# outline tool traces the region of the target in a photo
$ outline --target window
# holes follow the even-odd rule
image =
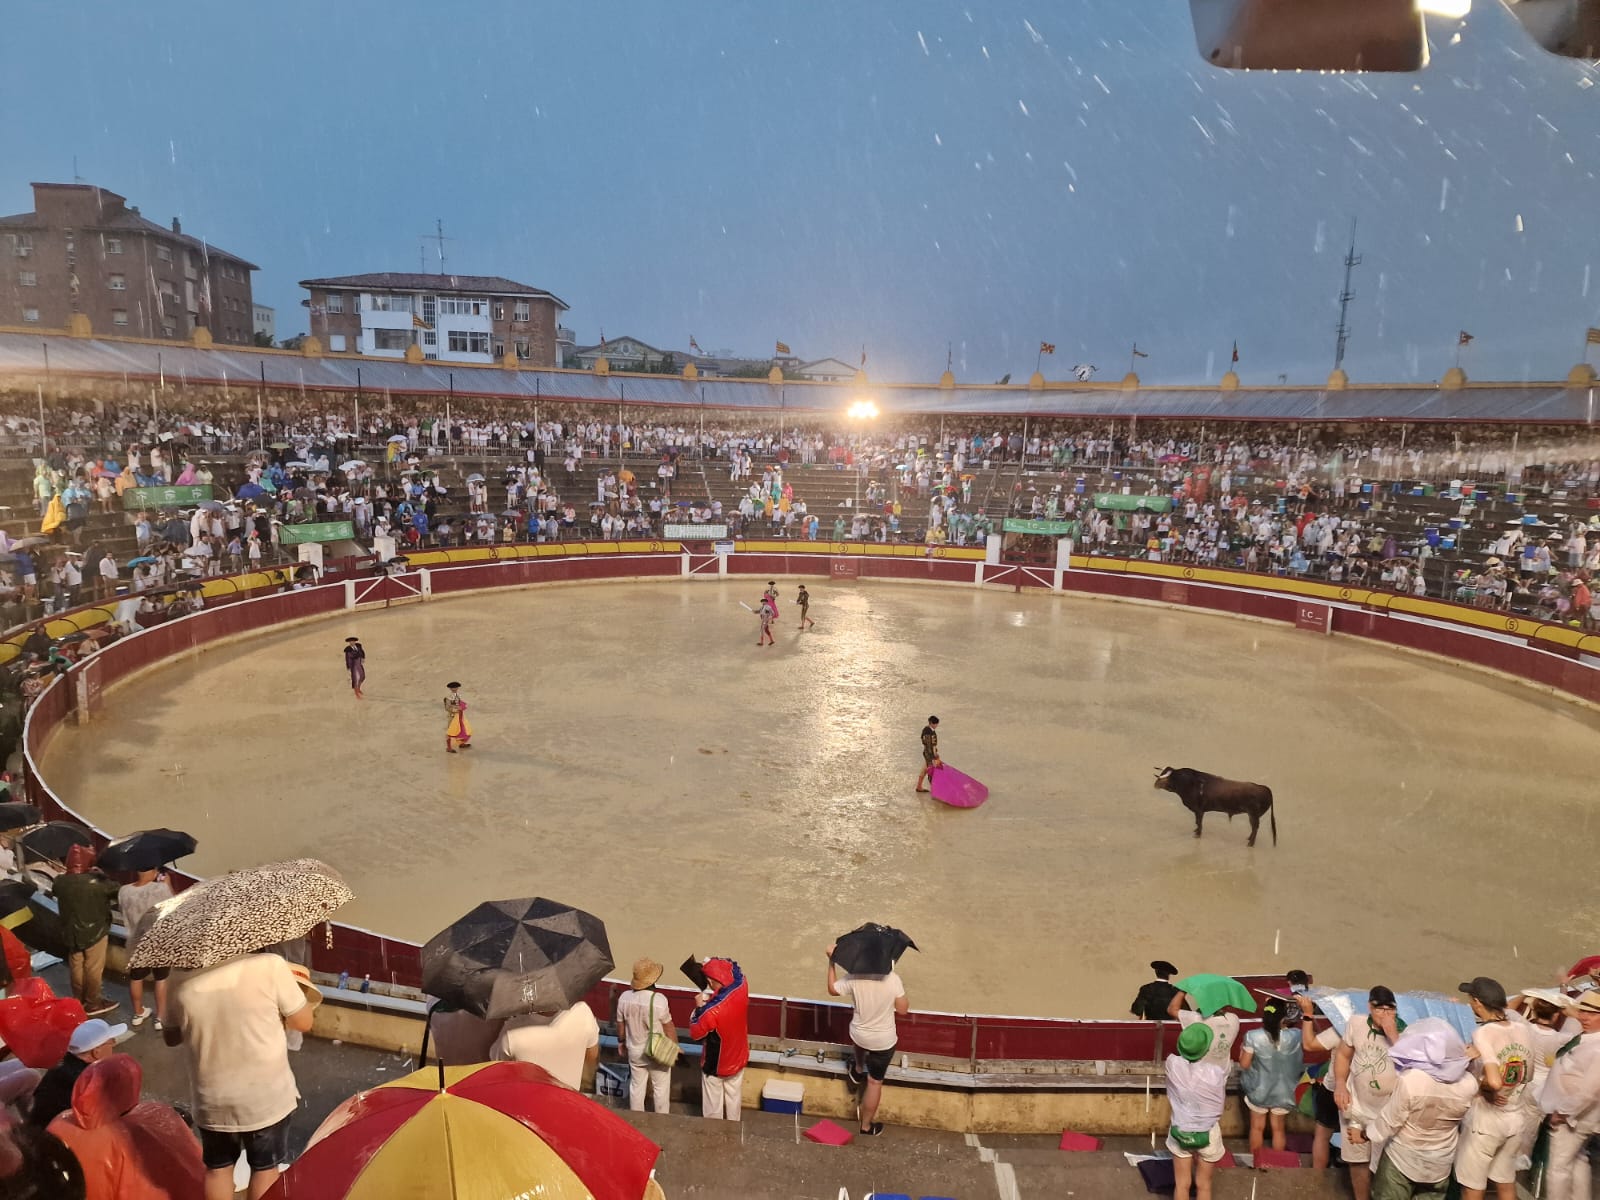
[[[122,239],[113,237],[111,238],[106,238],[104,242],[105,253],[109,255],[121,255],[123,251]]]
[[[387,295],[379,294],[372,297],[371,311],[407,313],[412,311],[412,297],[405,295]]]
[[[505,318],[505,304],[499,300],[493,303],[493,320],[502,322]]]
[[[176,325],[173,318],[163,318],[162,327],[163,335],[170,338],[175,336],[176,332]]]
[[[516,356],[520,360],[527,360],[531,357],[528,339],[518,339],[515,343]]]
[[[435,331],[431,330],[425,330],[422,334],[422,345],[434,348],[437,344],[437,335]]]
[[[331,292],[325,294],[325,306],[326,312],[331,314],[342,313],[344,309],[344,298],[341,293]]]
[[[127,326],[129,323],[129,315],[127,309],[114,309],[112,313],[112,320],[114,325],[119,326]]]
[[[439,301],[439,312],[448,315],[465,315],[480,316],[484,315],[486,308],[486,301],[462,297],[441,297]]]
[[[173,261],[173,254],[171,248],[164,244],[158,244],[156,251],[157,257],[160,261],[169,262]]]
[[[451,331],[448,336],[448,349],[454,353],[466,353],[489,354],[489,334],[480,332]]]
[[[530,318],[530,303],[526,300],[520,300],[515,303],[514,310],[514,320],[521,322],[527,322]]]
[[[20,271],[18,278],[19,286],[26,287],[32,287],[37,286],[37,276],[35,271]]]
[[[374,349],[382,351],[403,351],[410,345],[410,330],[376,329],[372,331]]]
[[[331,351],[338,352],[345,352],[347,343],[345,334],[331,334],[329,338],[329,347]]]
[[[32,233],[14,233],[8,235],[13,255],[17,257],[27,257],[31,255],[33,247]]]
[[[428,361],[437,361],[439,356],[436,352],[424,352],[424,359]]]
[[[108,278],[108,289],[118,291],[126,291],[126,280],[124,275],[120,274],[111,274]]]
[[[38,323],[40,319],[39,309],[30,307],[22,309],[22,315],[24,323]]]
[[[422,299],[422,315],[426,324],[431,325],[436,324],[437,308],[437,298],[432,295],[424,295]]]

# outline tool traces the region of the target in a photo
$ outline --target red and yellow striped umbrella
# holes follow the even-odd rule
[[[305,1152],[267,1194],[274,1200],[637,1200],[660,1194],[649,1177],[660,1148],[619,1117],[530,1063],[504,1062],[445,1068],[443,1090],[438,1069],[432,1066],[348,1099],[325,1120]]]

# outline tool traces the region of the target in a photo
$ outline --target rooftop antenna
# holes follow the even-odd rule
[[[456,239],[444,235],[442,229],[442,219],[437,219],[435,233],[426,235],[419,235],[423,241],[431,240],[436,242],[437,246],[438,274],[444,275],[445,253],[444,242]]]
[[[84,182],[83,178],[78,171],[78,159],[76,155],[73,155],[72,163],[73,167],[73,177],[74,183],[79,184]]]
[[[1362,257],[1355,252],[1356,221],[1352,218],[1350,247],[1344,260],[1345,271],[1343,288],[1340,295],[1340,313],[1337,331],[1335,370],[1341,370],[1345,355],[1349,334],[1347,319],[1348,307],[1355,294],[1351,291],[1353,269],[1362,263]]]

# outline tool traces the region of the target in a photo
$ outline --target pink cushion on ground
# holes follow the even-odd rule
[[[1223,1155],[1214,1166],[1221,1168],[1235,1167],[1238,1165],[1231,1150],[1225,1149]]]
[[[1300,1168],[1302,1164],[1299,1154],[1287,1150],[1281,1151],[1268,1147],[1264,1147],[1256,1154],[1255,1161],[1257,1167],[1277,1169]]]
[[[849,1130],[825,1118],[802,1132],[804,1137],[819,1144],[841,1146],[851,1142],[854,1136]]]
[[[1063,1151],[1099,1151],[1102,1147],[1104,1142],[1100,1138],[1077,1132],[1068,1130],[1062,1132],[1059,1149]]]

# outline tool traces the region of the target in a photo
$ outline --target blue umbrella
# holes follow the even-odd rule
[[[155,556],[144,555],[129,559],[126,565],[132,567],[152,563],[158,561]]]
[[[1430,1017],[1443,1019],[1466,1041],[1470,1041],[1477,1024],[1471,1008],[1442,993],[1419,991],[1396,994],[1398,1017],[1408,1024]],[[1308,992],[1342,1038],[1346,1026],[1353,1017],[1367,1013],[1367,992],[1363,990],[1346,990],[1316,987]]]
[[[266,494],[266,490],[258,484],[251,482],[243,485],[236,491],[236,498],[243,500],[255,498]]]

